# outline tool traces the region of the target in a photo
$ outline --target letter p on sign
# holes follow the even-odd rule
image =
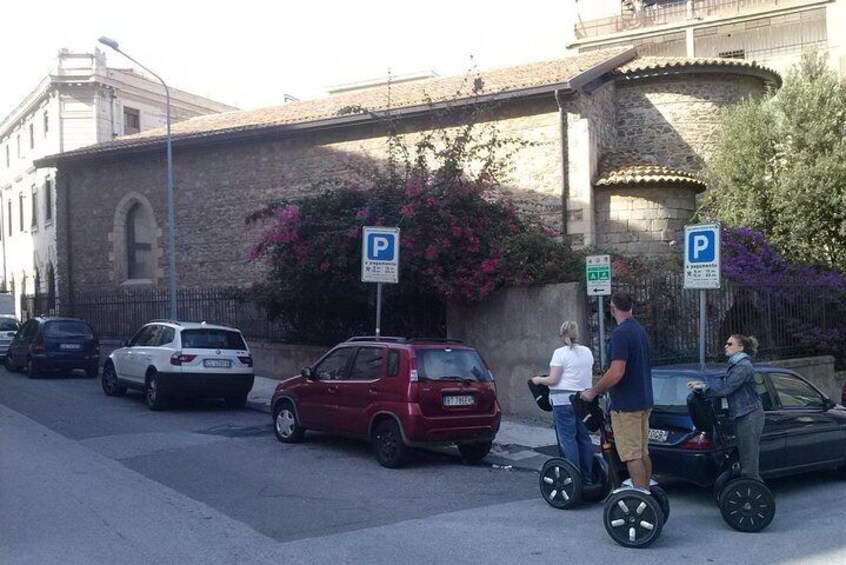
[[[391,234],[372,234],[368,234],[369,239],[367,248],[368,250],[368,255],[367,259],[381,261],[391,261],[394,257],[394,245],[395,237]]]
[[[713,231],[705,232],[695,232],[691,233],[688,241],[689,245],[688,254],[688,258],[691,263],[713,262],[715,258],[715,239]]]

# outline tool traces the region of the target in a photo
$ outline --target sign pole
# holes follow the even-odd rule
[[[699,297],[699,307],[700,313],[699,328],[699,353],[700,369],[705,370],[706,325],[706,290],[700,288]]]
[[[376,317],[376,321],[375,336],[380,338],[381,322],[381,313],[382,291],[382,283],[377,283],[377,294]]]
[[[602,371],[606,371],[606,348],[604,343],[605,335],[604,310],[604,299],[603,295],[599,295],[598,298],[599,302],[598,307],[599,305],[599,330],[600,368]]]

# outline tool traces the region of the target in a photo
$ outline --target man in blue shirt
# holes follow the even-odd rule
[[[625,463],[634,486],[648,490],[652,467],[648,451],[648,441],[649,417],[653,404],[650,351],[645,330],[632,316],[633,301],[629,293],[615,292],[611,298],[610,310],[618,325],[612,333],[610,352],[611,365],[601,379],[592,387],[582,392],[581,397],[588,402],[609,389],[611,398],[610,410],[616,448],[621,460]]]

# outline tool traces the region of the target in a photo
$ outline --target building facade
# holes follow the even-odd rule
[[[578,53],[624,45],[634,45],[643,56],[702,57],[719,57],[752,60],[782,73],[797,60],[803,51],[814,49],[828,54],[830,66],[846,79],[846,42],[843,31],[846,27],[846,0],[595,0],[587,1],[569,0],[573,22],[568,22],[567,51]]]
[[[274,200],[314,195],[319,181],[346,175],[362,166],[385,163],[387,142],[386,112],[409,143],[439,124],[436,113],[443,109],[484,105],[486,122],[496,124],[502,135],[532,142],[518,153],[502,192],[525,213],[536,215],[576,245],[592,245],[631,253],[656,254],[679,253],[675,244],[694,211],[696,194],[706,188],[699,175],[713,148],[720,108],[742,99],[761,95],[768,85],[780,85],[779,75],[750,61],[640,57],[634,48],[586,53],[563,59],[483,72],[474,81],[485,87],[481,94],[456,96],[468,77],[447,77],[379,87],[265,109],[197,117],[174,126],[175,248],[177,284],[181,287],[244,286],[263,280],[263,267],[247,257],[259,228],[245,224],[246,216]],[[164,132],[154,130],[39,160],[37,166],[57,167],[60,286],[69,293],[166,286],[165,222],[166,204],[160,181],[165,169]],[[88,221],[73,221],[83,213]]]
[[[131,70],[107,67],[105,54],[97,49],[94,53],[73,53],[62,49],[58,54],[56,65],[34,90],[0,121],[0,253],[0,290],[13,291],[20,316],[22,296],[40,295],[51,304],[57,294],[56,217],[56,194],[55,171],[50,168],[36,169],[33,163],[37,159],[161,126],[167,122],[164,90],[160,83]],[[171,88],[171,106],[172,122],[214,112],[225,112],[236,108]],[[76,221],[87,221],[82,213]]]

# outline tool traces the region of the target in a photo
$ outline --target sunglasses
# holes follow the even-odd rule
[[[737,345],[731,342],[727,342],[726,341],[725,346],[730,347],[728,346],[733,346]]]

